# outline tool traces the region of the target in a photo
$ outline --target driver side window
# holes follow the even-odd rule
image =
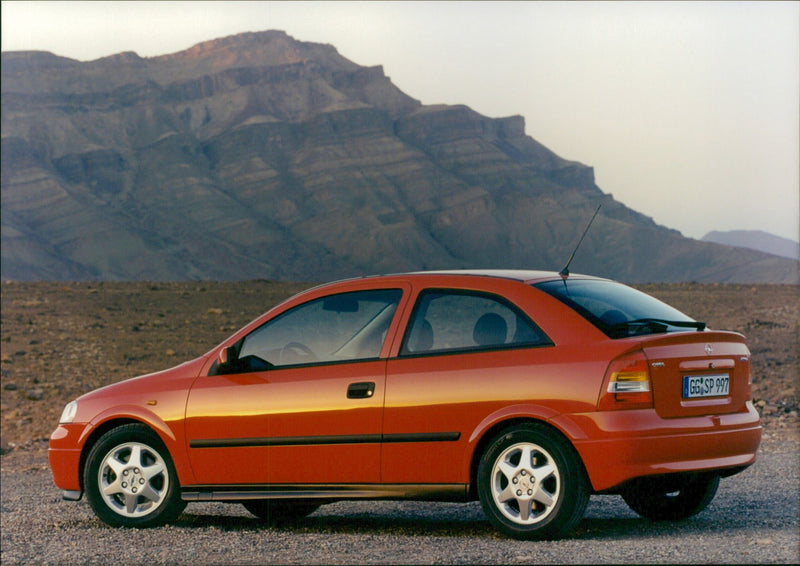
[[[237,357],[241,360],[250,355],[265,361],[272,366],[279,366],[372,359],[378,358],[387,331],[402,293],[399,289],[350,292],[320,298],[298,306],[268,322],[245,337]]]

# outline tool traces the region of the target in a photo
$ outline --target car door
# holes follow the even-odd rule
[[[233,357],[230,363],[220,367],[220,374],[198,378],[187,401],[186,421],[189,456],[199,484],[270,484],[371,483],[380,481],[380,446],[386,363],[380,356],[402,295],[400,288],[359,290],[318,297],[281,313],[236,342],[229,351]]]

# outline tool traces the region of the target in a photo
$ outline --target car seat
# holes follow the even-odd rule
[[[501,316],[495,313],[486,313],[479,318],[474,326],[473,335],[473,339],[475,343],[481,346],[491,346],[504,344],[506,340],[508,331],[506,322]]]
[[[434,336],[432,327],[429,321],[423,318],[416,326],[410,337],[409,342],[407,347],[410,352],[416,353],[428,351],[433,347],[434,341]]]

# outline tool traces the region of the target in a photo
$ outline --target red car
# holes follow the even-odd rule
[[[739,473],[754,462],[761,437],[760,419],[751,402],[750,353],[741,334],[711,330],[653,297],[616,282],[593,277],[529,271],[460,271],[401,274],[342,281],[310,289],[269,310],[205,355],[168,370],[124,381],[89,393],[68,404],[50,441],[49,459],[55,482],[69,500],[79,500],[84,493],[97,516],[112,526],[148,527],[174,520],[190,501],[235,501],[263,520],[277,522],[301,518],[327,502],[352,499],[480,500],[486,516],[502,532],[516,538],[553,538],[567,533],[580,521],[591,494],[620,494],[634,511],[653,520],[686,518],[703,510],[714,497],[720,478]]]

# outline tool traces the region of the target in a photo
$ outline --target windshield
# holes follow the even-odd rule
[[[617,282],[604,280],[572,279],[563,279],[534,284],[533,286],[560,300],[584,317],[611,338],[622,338],[635,335],[675,331],[684,331],[688,329],[701,330],[705,329],[705,324],[696,321],[674,308],[649,295]]]

